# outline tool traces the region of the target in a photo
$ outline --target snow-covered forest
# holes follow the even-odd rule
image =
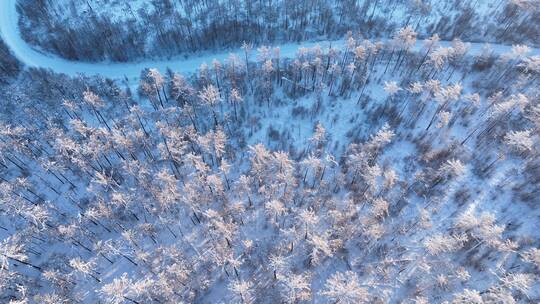
[[[538,303],[540,299],[540,65],[539,4],[537,0],[459,1],[250,1],[4,0],[0,10],[18,8],[15,16],[0,12],[0,110],[0,303],[139,303]],[[122,61],[123,77],[108,71],[118,67],[109,61]],[[12,33],[7,17],[18,22],[21,32]],[[160,65],[173,55],[182,57],[165,68]]]
[[[349,30],[359,34],[364,38],[376,38],[389,37],[400,28],[410,26],[417,32],[420,38],[427,38],[437,32],[443,40],[461,39],[468,42],[515,43],[525,43],[539,47],[540,16],[538,0],[476,0],[472,1],[452,0],[342,0],[338,1],[318,0],[252,0],[248,1],[228,0],[158,0],[146,1],[92,0],[18,0],[21,14],[22,34],[27,41],[36,46],[65,58],[88,61],[110,60],[115,61],[128,61],[141,58],[171,56],[205,50],[211,50],[239,46],[244,41],[261,44],[278,43],[311,39],[329,39],[342,38]]]

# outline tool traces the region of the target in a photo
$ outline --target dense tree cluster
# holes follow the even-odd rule
[[[387,37],[401,27],[410,25],[424,38],[435,32],[441,33],[444,40],[458,38],[469,41],[539,44],[540,30],[540,11],[536,0],[479,0],[475,1],[395,0],[351,0],[329,1],[324,0],[308,1],[289,0],[251,1],[226,0],[212,1],[187,0],[117,1],[93,0],[19,0],[20,22],[25,40],[48,51],[70,59],[97,61],[105,59],[116,61],[128,61],[137,58],[175,55],[203,50],[240,46],[243,41],[258,43],[274,43],[312,39],[331,39],[343,36],[350,29],[360,32],[367,38]]]
[[[21,69],[21,65],[19,61],[13,56],[1,38],[0,40],[0,84],[5,84],[19,73]]]
[[[245,303],[435,303],[513,303],[539,300],[540,240],[536,224],[539,217],[540,169],[539,147],[540,141],[539,59],[519,44],[500,56],[488,50],[477,56],[468,55],[468,45],[457,39],[448,47],[441,47],[435,34],[419,52],[411,50],[418,36],[412,26],[397,30],[389,41],[366,40],[348,33],[343,46],[320,46],[300,49],[294,58],[282,58],[278,48],[244,46],[245,60],[233,53],[226,61],[203,64],[194,76],[153,69],[143,70],[136,91],[121,82],[81,76],[73,79],[42,70],[27,70],[1,92],[0,138],[0,301],[8,303],[209,303],[222,302]]]

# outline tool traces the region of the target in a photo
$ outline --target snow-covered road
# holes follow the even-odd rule
[[[199,56],[194,55],[187,58],[179,56],[173,59],[144,61],[127,63],[95,62],[79,62],[67,60],[50,54],[45,54],[33,48],[26,42],[21,37],[18,26],[18,14],[16,10],[16,0],[0,0],[0,33],[2,38],[17,58],[30,67],[38,67],[50,69],[56,72],[74,76],[80,73],[84,73],[90,75],[101,75],[113,79],[122,79],[126,77],[131,80],[138,78],[142,69],[147,68],[156,68],[164,72],[168,67],[175,71],[179,71],[187,73],[196,71],[203,62],[210,64],[213,59],[223,61],[228,58],[230,53],[235,53],[243,59],[243,54],[241,49],[216,53],[211,55]],[[280,45],[281,56],[286,57],[292,57],[300,47],[312,47],[318,43],[312,42],[307,43],[293,43]],[[331,42],[321,42],[321,45],[327,45]],[[332,42],[335,44],[339,42]]]
[[[168,67],[175,71],[187,73],[196,71],[203,62],[210,63],[214,59],[221,61],[225,60],[231,53],[235,53],[242,58],[242,51],[239,49],[226,52],[221,52],[203,56],[180,57],[164,60],[154,60],[126,63],[120,63],[100,62],[96,63],[71,61],[52,55],[43,53],[33,48],[21,38],[18,26],[18,14],[16,10],[16,0],[0,0],[0,33],[2,38],[17,58],[29,67],[41,67],[72,76],[82,73],[89,75],[99,75],[113,79],[123,79],[128,78],[130,82],[137,80],[143,68],[156,68],[164,72]],[[336,41],[327,41],[283,44],[279,45],[282,57],[292,57],[300,47],[310,47],[320,44],[323,48],[331,44],[335,46],[343,45],[343,40]],[[471,43],[469,54],[475,55],[481,52],[483,43]],[[492,45],[494,52],[501,54],[509,51],[512,46],[502,45]],[[418,40],[414,48],[420,49],[423,44],[423,40]],[[531,53],[540,54],[540,49],[533,49]],[[449,42],[442,41],[441,46],[449,45]]]

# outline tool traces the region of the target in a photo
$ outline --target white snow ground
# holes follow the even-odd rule
[[[0,0],[0,31],[3,39],[12,50],[18,59],[30,67],[38,67],[50,69],[56,72],[74,76],[80,73],[97,74],[114,79],[121,79],[126,77],[136,83],[143,68],[148,67],[156,67],[163,71],[168,67],[176,71],[187,73],[195,72],[203,62],[210,63],[213,58],[220,60],[226,59],[230,53],[225,52],[207,56],[193,57],[186,59],[180,57],[174,60],[152,61],[146,61],[134,63],[82,63],[70,61],[38,52],[20,38],[17,23],[18,17],[15,8],[15,0]],[[488,181],[489,187],[481,192],[469,207],[469,211],[473,214],[477,211],[490,210],[501,207],[501,202],[507,202],[500,199],[496,204],[486,199],[500,182],[500,177],[506,173],[506,167],[495,175]],[[324,46],[330,45],[330,41],[314,42],[300,44],[291,44],[281,45],[281,57],[291,57],[301,47],[311,47],[318,43]],[[297,121],[292,129],[298,128],[299,138],[294,142],[303,142],[310,134],[311,126],[302,121]],[[129,266],[126,261],[121,260],[104,275],[105,281],[108,282]],[[322,124],[331,128],[333,137],[346,133],[346,126],[333,125],[330,118]],[[449,212],[440,212],[440,218],[435,219],[439,227],[449,224],[448,215],[453,213]],[[473,55],[480,53],[483,45],[479,43],[472,43],[469,53]],[[499,54],[508,52],[511,46],[497,45],[493,47],[495,53]],[[254,139],[261,138],[272,120],[271,116],[267,120],[259,133],[254,135]],[[206,299],[223,299],[224,288],[215,288],[219,294],[212,294]],[[289,114],[290,108],[282,108],[277,116],[286,117],[285,112]],[[401,144],[393,149],[404,153],[405,147]],[[480,189],[487,188],[479,181],[473,181]],[[419,41],[416,45],[417,50],[422,47],[424,41]],[[332,45],[344,44],[342,40],[333,41]],[[348,104],[339,104],[338,109],[347,108]],[[345,113],[345,110],[332,110],[336,113]],[[539,54],[539,49],[534,49],[532,54]],[[440,46],[448,46],[449,42],[443,42]],[[395,157],[396,151],[388,153]],[[342,119],[342,124],[346,124],[347,119]],[[273,119],[274,126],[279,119]],[[355,100],[351,98],[350,103],[354,104]],[[471,180],[459,181],[473,183]],[[323,282],[324,273],[319,280]],[[241,53],[241,50],[236,50],[235,53]],[[411,154],[415,151],[411,150],[407,152]]]

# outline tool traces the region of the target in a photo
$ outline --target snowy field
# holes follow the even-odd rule
[[[203,50],[183,56],[116,63],[111,61],[81,62],[41,50],[22,39],[16,0],[0,1],[0,34],[7,48],[0,69],[5,75],[0,81],[0,303],[467,303],[538,303],[540,299],[540,49],[521,43],[479,43],[447,38],[459,26],[449,21],[446,33],[405,25],[404,2],[392,7],[386,0],[369,2],[368,13],[404,24],[386,37],[370,39],[353,31],[338,39],[314,39],[268,46],[248,43],[222,51]],[[540,14],[533,1],[479,1],[472,4],[486,22],[496,22],[486,12],[505,12],[509,29]],[[453,1],[441,1],[425,19],[435,18],[452,7]],[[100,14],[108,7],[121,7],[126,1],[101,1]],[[531,15],[510,14],[516,4]],[[83,3],[70,9],[80,14],[87,9]],[[115,11],[117,20],[131,19]],[[62,0],[51,11],[61,11]],[[466,8],[454,6],[457,13]]]

